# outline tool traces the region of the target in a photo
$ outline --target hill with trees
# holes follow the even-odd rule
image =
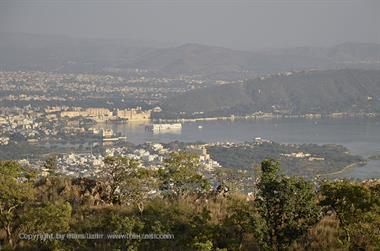
[[[307,177],[311,178],[317,175],[325,175],[343,170],[345,167],[354,165],[359,166],[367,162],[362,157],[358,156],[352,155],[348,149],[342,146],[331,144],[327,145],[305,144],[281,144],[269,141],[264,143],[251,142],[247,142],[239,144],[229,145],[216,145],[208,146],[207,149],[210,154],[211,158],[221,164],[224,168],[228,168],[244,170],[248,170],[260,164],[262,160],[270,158],[278,160],[284,173],[288,175],[294,175]]]
[[[251,80],[244,83],[228,84],[191,91],[168,99],[162,105],[163,110],[162,117],[204,117],[238,115],[246,115],[258,112],[267,112],[287,114],[302,114],[315,113],[324,114],[344,112],[351,113],[365,112],[380,113],[380,70],[365,70],[343,69],[341,70],[311,71],[278,75]]]

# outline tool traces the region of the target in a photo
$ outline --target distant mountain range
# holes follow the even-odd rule
[[[141,59],[133,63],[139,67],[157,70],[162,72],[177,73],[196,74],[220,76],[237,75],[251,77],[255,74],[275,73],[284,71],[316,69],[347,68],[380,68],[380,44],[352,43],[345,43],[333,47],[323,48],[306,47],[300,48],[267,50],[257,52],[239,51],[219,47],[196,44],[188,44],[173,48],[158,49],[144,55]]]
[[[239,115],[245,115],[257,112],[279,112],[293,114],[320,113],[324,114],[338,112],[373,112],[380,113],[380,70],[341,69],[341,70],[308,71],[291,74],[274,75],[266,78],[259,78],[242,83],[234,84],[228,84],[191,91],[168,99],[162,105],[164,112],[160,117],[165,118],[175,118],[182,117],[186,118],[199,117],[227,116],[232,114]]]
[[[151,47],[139,44],[134,41],[95,39],[75,38],[64,36],[44,35],[17,33],[0,33],[0,70],[32,70],[81,73],[89,72],[90,73],[98,73],[103,72],[105,68],[116,67],[127,68],[129,64],[141,57],[145,53],[150,51]]]
[[[24,34],[20,33],[0,33],[0,70],[39,70],[65,72],[104,72],[111,68],[123,71],[136,68],[148,70],[163,74],[177,74],[198,75],[205,78],[232,80],[253,78],[259,74],[264,74],[295,70],[350,68],[380,69],[380,44],[358,43],[346,43],[331,47],[302,47],[298,48],[265,50],[256,52],[235,50],[198,44],[188,44],[165,48],[161,48],[135,41],[73,38],[61,36]]]

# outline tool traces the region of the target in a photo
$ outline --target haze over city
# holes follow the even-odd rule
[[[19,0],[13,1],[3,0],[0,4],[0,31],[66,35],[70,36],[112,39],[130,39],[136,41],[155,42],[161,45],[168,45],[188,43],[199,43],[243,50],[253,50],[265,48],[279,48],[301,46],[330,46],[345,42],[363,42],[380,43],[380,32],[378,28],[380,21],[380,3],[375,0],[356,1],[352,0],[319,0],[251,1],[240,0],[234,1],[226,0],[218,1],[214,0],[198,1],[183,0],[175,1],[166,0],[150,1],[145,0],[139,1],[128,0],[106,1],[99,0],[93,1],[82,0],[78,1],[66,0],[33,0],[29,1]]]

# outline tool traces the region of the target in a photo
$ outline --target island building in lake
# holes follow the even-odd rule
[[[182,127],[182,124],[180,123],[173,123],[171,124],[155,124],[147,125],[145,128],[145,129],[154,133],[161,133],[172,132],[176,132],[181,131]]]

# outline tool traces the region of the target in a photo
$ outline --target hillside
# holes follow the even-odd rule
[[[183,117],[193,117],[200,113],[204,116],[229,115],[231,114],[240,115],[245,115],[260,111],[267,112],[283,111],[284,113],[293,114],[347,112],[380,112],[380,70],[353,70],[346,69],[342,70],[313,71],[296,73],[289,75],[277,75],[262,79],[257,79],[249,81],[243,84],[231,84],[195,90],[167,100],[162,105],[164,112],[162,117],[177,117],[181,112]]]
[[[252,166],[257,165],[264,159],[275,159],[280,162],[283,172],[288,175],[292,175],[296,174],[301,176],[310,177],[317,175],[324,175],[343,170],[345,167],[355,165],[359,166],[365,164],[364,158],[358,156],[352,155],[348,149],[339,145],[294,144],[281,144],[269,141],[264,142],[256,141],[230,145],[214,145],[207,148],[212,159],[217,161],[224,167],[229,168],[250,170]],[[295,157],[293,153],[301,153],[307,155]]]
[[[17,33],[0,33],[0,70],[31,70],[69,72],[106,72],[109,68],[116,69],[121,72],[128,72],[128,69],[144,69],[156,73],[174,75],[183,74],[200,76],[204,78],[232,80],[253,78],[259,74],[275,73],[285,71],[297,70],[347,68],[373,68],[380,69],[380,45],[365,43],[346,43],[330,47],[306,47],[253,51],[242,51],[214,46],[198,44],[186,44],[178,46],[169,46],[160,44],[129,40],[94,39],[60,36]]]
[[[380,45],[376,44],[362,43],[345,43],[330,47],[305,47],[259,51],[255,52],[235,50],[213,46],[209,46],[198,44],[187,44],[177,47],[158,49],[144,55],[138,60],[133,63],[135,66],[167,73],[175,73],[198,74],[212,76],[230,76],[251,77],[255,74],[262,74],[293,70],[326,69],[351,67],[360,68],[380,68]]]
[[[0,70],[14,71],[19,70],[25,70],[48,71],[78,73],[91,72],[102,72],[105,68],[118,67],[128,68],[126,66],[136,59],[141,57],[145,53],[149,52],[152,48],[143,44],[131,41],[98,39],[80,38],[56,35],[47,35],[20,33],[8,33],[0,32]]]
[[[192,74],[197,74],[207,76],[215,76],[222,74],[222,78],[230,78],[227,76],[233,76],[242,75],[243,70],[254,75],[255,70],[252,66],[251,62],[253,57],[252,52],[246,52],[228,49],[220,47],[197,44],[186,44],[181,46],[154,50],[150,53],[148,53],[135,62],[134,65],[139,68],[143,68],[173,74],[179,73]]]

